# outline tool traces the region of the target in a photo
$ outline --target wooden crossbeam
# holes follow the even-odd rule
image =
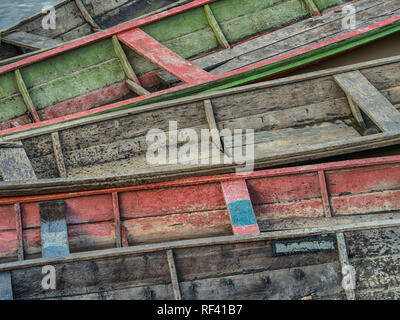
[[[36,180],[36,176],[34,170],[28,157],[24,149],[23,143],[19,141],[10,145],[0,145],[0,172],[3,180],[8,181],[15,181]]]
[[[34,106],[26,86],[24,82],[21,74],[19,69],[16,69],[15,72],[16,83],[21,94],[28,111],[32,117],[35,122],[39,122],[41,121],[37,112]]]
[[[346,92],[346,95],[351,111],[354,118],[357,122],[357,123],[360,127],[362,129],[366,130],[367,128],[367,127],[363,118],[361,112],[359,108],[348,94]]]
[[[69,254],[69,248],[67,226],[65,215],[66,206],[64,201],[55,201],[51,202],[39,203],[39,206],[41,231],[42,247],[42,254],[43,258],[50,258]]]
[[[211,8],[208,4],[203,7],[207,20],[215,35],[219,44],[225,49],[231,48],[230,47],[230,45],[225,36],[216,19]]]
[[[115,229],[116,247],[121,249],[122,245],[121,226],[120,215],[119,200],[118,193],[113,191],[112,195],[112,199],[114,218]]]
[[[236,235],[252,234],[256,234],[260,233],[259,227],[254,213],[253,208],[248,190],[246,181],[243,179],[237,179],[239,180],[227,181],[221,183],[223,192],[230,216],[233,232]]]
[[[11,273],[9,272],[4,272],[0,273],[0,300],[13,300],[13,295],[11,277]]]
[[[59,46],[64,44],[64,42],[58,40],[45,37],[34,34],[20,31],[5,35],[2,39],[3,42],[11,44],[15,46],[31,49],[37,50],[46,49]]]
[[[15,203],[14,206],[15,218],[17,237],[17,241],[18,247],[17,252],[19,262],[20,261],[24,260],[24,255],[23,238],[23,234],[22,221],[20,203]]]
[[[219,150],[223,152],[223,148],[221,139],[215,118],[212,104],[211,100],[208,99],[203,101],[204,107],[205,109],[206,117],[211,135],[211,138],[213,142],[217,147]]]
[[[84,19],[92,28],[94,32],[96,32],[101,31],[101,30],[100,26],[96,23],[89,13],[84,5],[81,0],[75,0],[75,2]]]
[[[58,132],[53,132],[51,135],[53,147],[53,149],[59,174],[60,177],[63,178],[67,177],[67,172],[66,168],[63,154]]]
[[[174,257],[173,251],[174,250],[170,249],[166,251],[168,261],[171,278],[171,281],[175,300],[182,300],[181,292],[178,279]]]
[[[400,131],[400,114],[387,98],[382,95],[359,71],[353,71],[351,72],[334,75],[334,79],[346,94],[357,104],[360,109],[364,111],[373,122],[384,132],[393,132]]]
[[[213,79],[209,73],[195,66],[158,42],[158,41],[153,38],[140,29],[136,28],[119,34],[118,39],[142,56],[165,71],[173,75],[184,82],[191,83],[196,83]]]
[[[341,264],[341,270],[343,278],[348,275],[344,272],[351,267],[348,257],[347,247],[344,234],[343,232],[337,232],[336,235],[337,244],[338,250],[339,260]],[[328,218],[332,218],[332,209],[329,200],[328,192],[325,173],[323,170],[318,171],[320,187],[324,209],[325,215]],[[348,300],[355,300],[355,294],[354,289],[349,289],[345,289],[346,296]]]

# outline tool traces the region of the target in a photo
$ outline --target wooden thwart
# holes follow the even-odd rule
[[[6,35],[1,40],[7,43],[17,46],[36,50],[45,49],[59,46],[65,43],[61,41],[34,34],[21,31],[17,31]]]
[[[181,291],[179,285],[178,277],[177,273],[176,268],[173,251],[174,250],[170,249],[166,251],[168,261],[171,278],[172,286],[174,294],[175,300],[182,300]]]
[[[223,148],[221,139],[215,118],[212,104],[211,100],[208,99],[203,101],[204,106],[207,120],[212,140],[212,142],[216,145],[219,150],[223,152]]]
[[[138,28],[117,35],[120,40],[135,51],[157,66],[173,75],[184,82],[193,83],[197,83],[203,81],[212,80],[212,76],[207,72],[193,65],[164,46],[140,29]]]
[[[400,114],[394,106],[362,75],[360,71],[353,71],[347,73],[339,74],[334,76],[335,80],[345,93],[361,108],[383,132],[400,131]]]

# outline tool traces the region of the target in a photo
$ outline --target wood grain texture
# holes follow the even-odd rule
[[[11,273],[9,272],[4,272],[0,273],[0,300],[13,300],[13,295],[11,277]]]

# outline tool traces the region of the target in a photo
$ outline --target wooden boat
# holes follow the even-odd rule
[[[261,83],[154,104],[56,124],[0,137],[0,171],[4,181],[0,182],[0,197],[21,194],[65,192],[87,189],[121,186],[203,175],[233,172],[244,167],[264,168],[307,161],[400,144],[399,81],[400,56],[384,59]],[[159,146],[160,162],[154,163],[151,158],[158,150],[154,148],[155,140]],[[162,130],[165,139],[151,137],[151,129]],[[233,139],[232,135],[236,129],[242,134]],[[200,149],[203,142],[208,145],[206,149]],[[210,135],[202,138],[203,130]],[[184,135],[191,130],[193,137]],[[254,134],[247,134],[247,130],[254,130]]]
[[[357,13],[355,30],[342,29],[343,15],[326,8],[332,5],[344,5],[348,0],[317,0],[319,11],[309,10],[312,1],[296,0],[285,1],[247,0],[244,6],[242,0],[197,0],[170,10],[113,28],[0,68],[0,80],[3,89],[0,93],[0,128],[6,133],[123,108],[129,108],[197,93],[222,89],[281,75],[295,69],[336,55],[397,32],[400,28],[400,8],[397,0],[362,0],[352,3]],[[171,84],[161,69],[179,79],[183,83]],[[323,16],[310,16],[319,13]]]
[[[54,5],[56,16],[56,22],[55,29],[46,29],[42,27],[42,22],[50,11],[44,12],[40,12],[0,31],[2,37],[0,47],[0,65],[12,62],[18,59],[12,58],[23,54],[28,57],[27,53],[56,47],[85,36],[117,25],[132,19],[144,16],[150,13],[154,13],[171,8],[175,6],[189,2],[185,0],[177,2],[177,0],[141,0],[137,1],[129,0],[118,1],[70,0],[64,0]]]
[[[240,175],[221,175],[105,190],[37,196],[0,198],[0,298],[29,299],[49,298],[68,299],[331,299],[395,299],[399,297],[397,282],[400,244],[400,156],[393,156],[259,171]],[[56,289],[46,291],[41,285],[43,277],[42,268],[46,265],[53,265],[56,271]],[[342,287],[342,271],[347,277],[349,265],[355,269],[355,287]]]

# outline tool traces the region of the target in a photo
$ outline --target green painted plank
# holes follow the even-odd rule
[[[116,57],[116,55],[113,49],[111,38],[73,50],[43,61],[21,68],[21,73],[26,85],[29,90],[36,85],[54,80],[76,71],[92,66]]]
[[[224,22],[219,22],[221,28],[227,39],[231,43],[244,39],[256,34],[262,33],[272,29],[289,23],[302,18],[308,17],[309,13],[306,6],[298,0],[291,0],[274,6],[243,16]]]
[[[99,65],[55,80],[30,90],[31,97],[36,109],[40,109],[93,91],[122,81],[125,79],[125,74],[117,58],[114,59]]]
[[[0,76],[0,100],[5,97],[7,97],[13,94],[18,93],[19,93],[19,89],[18,89],[14,74],[14,72],[10,72]]]
[[[18,95],[12,96],[2,100],[0,100],[0,121],[2,122],[7,120],[12,119],[25,114],[27,111],[27,109],[24,103],[24,101],[21,95],[20,94]]]
[[[201,29],[207,28],[212,32],[211,28],[210,28],[202,7],[200,7],[195,9],[178,14],[158,21],[145,26],[141,28],[141,29],[155,39],[160,42],[180,37],[183,35],[188,34]]]
[[[345,3],[352,1],[353,0],[313,0],[315,4],[318,8],[320,10],[322,10],[339,5]]]
[[[212,10],[217,21],[221,22],[225,21],[259,11],[284,1],[280,0],[256,0],[246,1],[245,6],[243,0],[222,0],[209,4]]]

